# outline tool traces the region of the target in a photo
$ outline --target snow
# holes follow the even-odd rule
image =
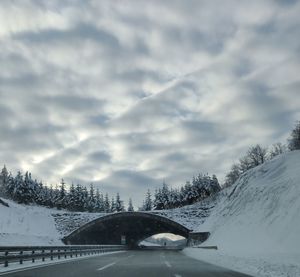
[[[5,199],[4,201],[9,204],[9,207],[5,207],[4,205],[0,205],[0,246],[19,245],[62,245],[59,234],[55,226],[54,219],[51,214],[51,210],[46,208],[41,207],[20,205]]]
[[[219,251],[212,251],[196,249],[186,249],[185,253],[194,257],[248,273],[257,276],[300,276],[300,172],[300,151],[294,151],[279,156],[268,162],[245,173],[233,186],[222,191],[219,195],[214,208],[203,224],[199,226],[199,230],[210,231],[212,236],[202,245],[218,245]]]

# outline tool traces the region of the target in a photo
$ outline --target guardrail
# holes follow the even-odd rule
[[[69,255],[70,258],[74,257],[99,254],[107,252],[111,252],[125,250],[128,248],[123,245],[73,245],[71,246],[24,246],[0,247],[0,264],[4,264],[4,267],[7,267],[10,262],[18,262],[22,265],[24,261],[31,261],[33,264],[37,259],[41,259],[43,262],[48,257],[51,261],[55,258],[59,259],[64,258],[66,259]]]

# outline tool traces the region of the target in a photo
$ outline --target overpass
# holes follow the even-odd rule
[[[120,213],[109,214],[95,219],[80,227],[63,238],[63,242],[66,244],[82,244],[80,245],[89,244],[125,244],[134,249],[143,240],[153,235],[161,233],[171,233],[185,237],[189,240],[194,239],[206,240],[210,233],[191,233],[193,231],[174,221],[162,216],[156,214],[144,212],[118,212]]]

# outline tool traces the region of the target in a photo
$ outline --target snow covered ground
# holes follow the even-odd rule
[[[4,201],[8,203],[9,207],[0,204],[0,246],[19,245],[62,245],[59,234],[55,226],[54,219],[51,214],[52,210],[41,207],[20,205],[5,199]]]
[[[300,151],[294,151],[277,157],[277,158],[249,171],[238,180],[233,186],[222,191],[215,207],[210,215],[200,227],[204,230],[210,230],[212,236],[202,245],[218,245],[219,251],[196,249],[186,249],[185,253],[190,256],[251,274],[255,276],[290,276],[300,276],[300,168]]]

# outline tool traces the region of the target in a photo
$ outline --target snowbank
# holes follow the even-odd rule
[[[8,200],[4,200],[9,204],[9,208],[3,205],[0,205],[0,246],[17,245],[61,245],[60,236],[55,226],[54,220],[51,214],[51,210],[46,208],[40,207],[20,205]]]
[[[197,249],[186,249],[187,254],[218,264],[236,269],[247,268],[247,264],[259,271],[251,271],[256,276],[300,276],[300,203],[300,151],[293,151],[277,157],[277,158],[249,171],[240,178],[232,187],[228,188],[220,193],[217,204],[200,229],[211,231],[211,236],[203,245],[217,245],[220,251],[209,252]],[[274,273],[269,275],[268,271]]]

